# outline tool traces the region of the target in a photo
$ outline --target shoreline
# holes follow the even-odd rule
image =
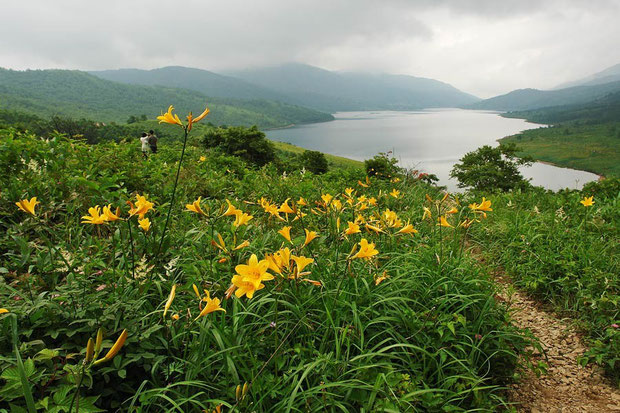
[[[598,172],[582,169],[580,169],[551,162],[552,161],[545,161],[540,159],[536,159],[533,155],[528,155],[536,162],[547,165],[559,168],[568,169],[576,171],[591,173],[598,176],[598,182],[607,178]],[[506,117],[501,114],[499,115],[503,117],[509,119],[521,119],[531,124],[536,125],[540,125],[540,127],[552,127],[552,124],[546,124],[538,123],[531,121],[526,118],[512,117]],[[496,140],[500,145],[502,140],[510,138],[517,136],[526,130],[539,129],[537,128],[530,129],[525,129],[516,134],[505,136]],[[515,143],[518,147],[519,145]]]

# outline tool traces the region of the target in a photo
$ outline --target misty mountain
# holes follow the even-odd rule
[[[530,110],[553,106],[570,105],[585,103],[602,98],[606,95],[620,90],[620,81],[590,86],[576,86],[564,89],[547,91],[535,89],[521,89],[465,106],[467,109],[475,109],[505,111],[519,111]]]
[[[620,63],[619,63],[602,71],[578,80],[573,81],[564,83],[557,86],[553,89],[561,89],[576,86],[591,86],[595,85],[608,83],[613,82],[620,81]]]
[[[550,124],[555,124],[573,121],[586,121],[590,124],[594,124],[617,121],[620,120],[620,91],[608,94],[601,98],[590,102],[578,104],[547,107],[536,110],[507,112],[504,116],[508,117],[521,118],[526,119],[532,122]]]
[[[237,71],[228,74],[259,86],[270,89],[287,96],[287,102],[326,111],[383,110],[408,110],[435,107],[453,107],[465,105],[480,100],[476,97],[463,92],[448,84],[436,80],[403,75],[335,72],[303,64],[292,63],[278,66]]]
[[[190,90],[157,86],[133,85],[105,80],[85,72],[64,70],[37,70],[17,71],[0,68],[0,108],[18,110],[42,116],[62,115],[76,118],[81,117],[94,120],[124,122],[132,115],[146,115],[152,119],[173,104],[180,116],[190,111],[200,113],[207,103],[212,112],[207,120],[215,124],[240,125],[251,125],[256,124],[262,127],[277,127],[291,124],[324,121],[334,119],[329,114],[273,101],[259,100],[245,100],[209,97],[202,93]]]
[[[284,96],[274,91],[258,86],[249,83],[237,78],[222,75],[206,70],[177,66],[171,66],[151,70],[127,69],[91,71],[89,73],[101,78],[117,82],[153,86],[161,86],[187,89],[197,91],[212,97],[218,97],[244,99],[263,99],[285,101]]]

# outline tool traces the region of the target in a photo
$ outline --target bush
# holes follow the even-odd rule
[[[305,150],[299,157],[299,163],[307,170],[315,174],[322,174],[328,172],[328,162],[324,154],[318,151],[313,151]]]
[[[397,166],[398,160],[391,156],[391,152],[386,153],[380,153],[371,159],[364,161],[366,171],[368,176],[376,176],[382,178],[387,179],[397,174],[402,172],[402,168]]]
[[[470,187],[477,190],[486,191],[500,190],[505,192],[513,189],[525,187],[529,185],[527,180],[522,176],[518,169],[522,165],[531,165],[531,158],[519,158],[516,156],[517,148],[514,144],[503,144],[496,148],[486,145],[472,152],[467,153],[460,159],[460,163],[455,164],[450,174],[451,177],[455,178],[459,181],[458,186],[461,188]]]
[[[274,160],[275,158],[275,148],[266,138],[264,133],[258,130],[255,125],[250,128],[242,127],[220,127],[209,130],[205,135],[203,139],[204,147],[211,148],[217,147],[227,154],[241,157],[252,165],[262,166]]]

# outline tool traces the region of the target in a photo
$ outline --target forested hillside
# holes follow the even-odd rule
[[[209,120],[215,124],[242,125],[258,125],[264,128],[285,126],[290,124],[332,120],[332,115],[300,107],[272,101],[258,100],[243,100],[209,97],[202,93],[194,91],[156,86],[129,85],[105,80],[81,71],[53,70],[18,71],[0,69],[0,108],[18,110],[44,116],[62,115],[77,118],[95,119],[99,121],[126,121],[129,115],[137,115],[157,113],[166,109],[170,102],[176,102],[176,108],[182,112],[201,112],[207,102],[214,114]]]

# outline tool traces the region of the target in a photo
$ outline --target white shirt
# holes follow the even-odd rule
[[[143,151],[147,151],[149,150],[148,137],[149,136],[145,136],[140,138],[141,144],[141,150]]]

